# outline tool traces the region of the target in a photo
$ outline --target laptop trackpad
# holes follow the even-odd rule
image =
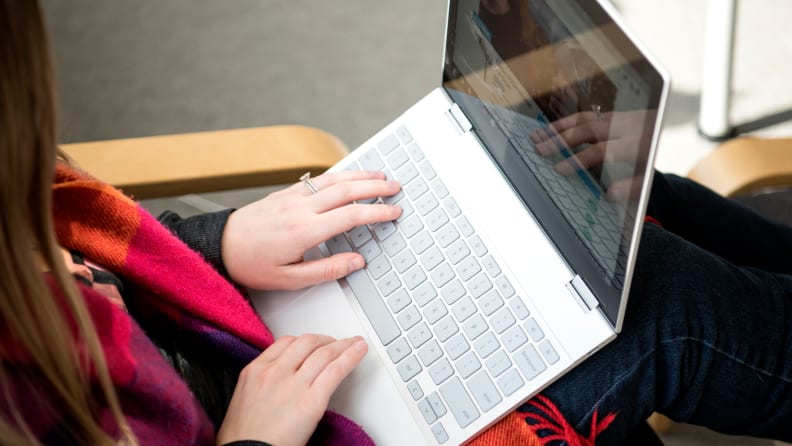
[[[341,385],[331,399],[329,408],[346,416],[362,426],[378,445],[414,445],[425,444],[421,434],[373,349],[369,352],[357,368]],[[330,282],[297,291],[278,291],[274,292],[250,291],[252,303],[276,337],[283,335],[296,335],[304,333],[318,333],[340,338],[357,335],[366,336],[343,291],[337,282]]]

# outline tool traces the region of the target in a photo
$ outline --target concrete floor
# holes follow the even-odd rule
[[[335,133],[352,149],[439,83],[443,40],[445,1],[425,0],[320,2],[305,0],[167,0],[44,0],[57,61],[62,114],[62,141],[70,142],[289,123],[315,126]],[[660,170],[682,174],[716,145],[699,137],[696,131],[706,2],[679,0],[615,0],[627,23],[672,75],[673,87],[657,161]],[[741,2],[739,9],[732,115],[736,123],[754,120],[769,113],[792,110],[792,93],[787,80],[792,74],[792,35],[769,32],[786,27],[792,12],[792,3],[785,0],[761,0],[761,8],[754,2]],[[228,206],[240,206],[268,192],[258,189],[145,202],[155,212],[167,208],[187,214]],[[768,441],[722,436],[692,426],[676,425],[664,438],[667,445],[769,445]],[[787,122],[757,131],[757,135],[792,135],[792,124]]]

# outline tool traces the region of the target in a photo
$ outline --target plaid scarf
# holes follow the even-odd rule
[[[182,242],[139,205],[116,189],[61,163],[56,169],[53,191],[55,230],[61,246],[80,253],[125,280],[128,285],[123,297],[172,320],[199,339],[226,353],[230,359],[247,363],[273,342],[273,335],[239,291],[199,255]],[[213,429],[205,413],[184,383],[125,311],[90,288],[82,287],[83,292],[100,336],[112,378],[131,426],[142,444],[213,444]],[[326,412],[311,442],[318,444],[374,444],[361,428],[338,414]],[[109,416],[102,416],[101,421],[111,433],[117,432]]]

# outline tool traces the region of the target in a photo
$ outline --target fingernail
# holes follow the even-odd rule
[[[365,264],[364,260],[362,256],[354,256],[349,262],[350,273],[351,272],[356,271],[362,268],[363,268],[364,264]]]
[[[353,344],[353,346],[356,350],[363,351],[367,350],[367,344],[364,339],[360,339]]]

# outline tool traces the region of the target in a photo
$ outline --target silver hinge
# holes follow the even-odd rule
[[[576,275],[571,281],[566,284],[567,288],[584,311],[588,312],[594,310],[599,306],[599,302],[579,275]]]
[[[459,135],[467,132],[472,129],[472,125],[457,104],[453,104],[450,109],[445,112],[446,117],[447,117]]]

